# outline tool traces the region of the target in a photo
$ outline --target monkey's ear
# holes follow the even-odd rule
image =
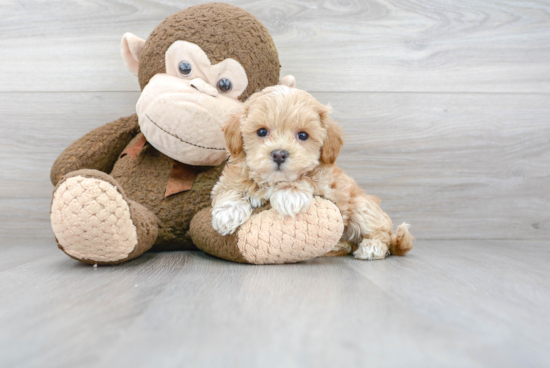
[[[330,109],[326,107],[320,113],[321,121],[327,132],[327,135],[322,147],[321,150],[320,160],[323,164],[330,165],[334,164],[340,152],[343,142],[341,130],[339,126],[335,123],[329,115]]]
[[[138,75],[139,63],[139,59],[146,41],[128,32],[123,35],[121,42],[121,55],[124,62],[129,71],[133,73],[136,77]]]
[[[285,85],[291,88],[294,88],[296,84],[296,82],[295,77],[291,75],[287,75],[279,80],[278,85]]]
[[[230,118],[226,125],[222,129],[224,133],[224,137],[226,142],[226,145],[230,153],[233,158],[237,157],[243,150],[243,142],[240,127],[241,125],[240,120],[243,115],[242,113],[234,113]]]

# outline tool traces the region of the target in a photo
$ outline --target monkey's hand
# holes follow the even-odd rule
[[[80,138],[63,151],[52,166],[50,177],[53,185],[55,186],[63,175],[81,169],[93,169],[108,173],[111,171],[120,154],[128,144],[140,131],[138,121],[137,115],[134,114],[128,117],[122,118],[97,128]]]

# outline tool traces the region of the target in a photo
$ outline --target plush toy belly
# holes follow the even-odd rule
[[[146,145],[134,159],[129,155],[122,156],[116,163],[111,174],[122,187],[128,197],[144,206],[158,217],[159,222],[159,234],[154,246],[155,249],[171,250],[182,249],[192,250],[196,248],[192,243],[187,234],[191,220],[196,212],[210,205],[210,192],[217,181],[225,164],[212,167],[197,167],[197,173],[192,185],[191,189],[166,196],[167,186],[175,161],[157,150],[152,145]],[[133,142],[128,145],[132,146]]]

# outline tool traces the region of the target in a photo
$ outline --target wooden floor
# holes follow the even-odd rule
[[[540,241],[420,241],[413,253],[405,257],[391,257],[383,261],[359,261],[352,258],[322,258],[295,265],[265,266],[240,265],[216,259],[199,252],[149,253],[122,266],[93,268],[68,258],[50,241],[12,239],[6,241],[0,249],[0,367],[387,367],[548,367],[550,363],[550,267],[550,243]]]
[[[408,256],[367,263],[347,258],[318,259],[297,265],[247,266],[221,261],[197,252],[151,253],[121,266],[92,268],[72,260],[56,248],[49,221],[52,188],[48,178],[51,165],[62,150],[89,130],[134,112],[140,86],[120,60],[120,39],[126,31],[145,38],[161,20],[179,10],[205,1],[177,0],[4,0],[0,2],[0,367],[379,367],[550,367],[550,88],[550,1],[546,0],[298,0],[229,0],[252,13],[267,26],[279,51],[282,73],[295,75],[298,85],[335,109],[333,115],[348,136],[338,163],[369,192],[383,199],[382,206],[396,223],[410,221],[417,246]]]

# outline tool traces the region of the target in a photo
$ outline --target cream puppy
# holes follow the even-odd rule
[[[293,216],[307,209],[314,196],[321,196],[334,202],[340,209],[345,225],[343,240],[356,244],[355,257],[362,259],[383,259],[388,254],[403,255],[413,248],[413,239],[408,230],[408,224],[400,225],[395,234],[389,216],[378,206],[379,200],[375,197],[366,194],[353,179],[346,175],[335,163],[343,143],[340,129],[329,116],[329,108],[321,104],[305,91],[279,85],[267,88],[255,94],[245,103],[242,111],[232,116],[224,129],[225,140],[231,156],[219,181],[212,191],[213,205],[213,227],[222,235],[231,234],[251,216],[253,208],[260,207],[269,201],[272,207],[284,216]],[[334,249],[341,250],[342,244]]]

